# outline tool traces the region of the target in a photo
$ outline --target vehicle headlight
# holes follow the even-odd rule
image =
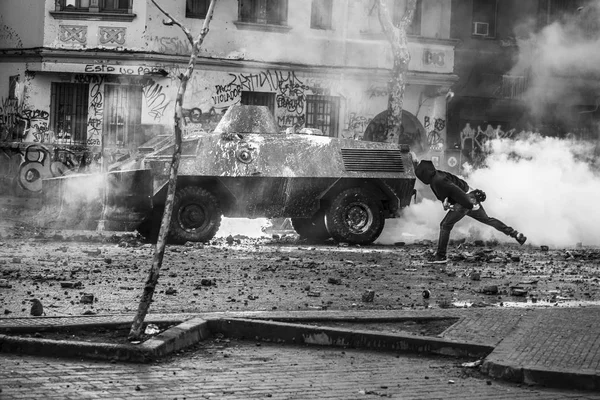
[[[244,149],[239,149],[237,153],[237,159],[241,162],[247,164],[251,163],[253,159],[252,154],[250,150],[246,148],[242,148]]]

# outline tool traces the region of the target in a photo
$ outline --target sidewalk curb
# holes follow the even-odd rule
[[[173,353],[209,337],[208,322],[200,318],[194,318],[169,329],[138,345],[130,344],[118,344],[64,340],[18,337],[0,334],[0,353],[14,353],[36,355],[41,356],[102,359],[114,361],[147,362]],[[75,325],[68,327],[85,328],[95,327],[114,328],[124,325],[120,323],[104,324],[99,323],[87,325],[83,324]],[[26,330],[21,328],[20,333]]]
[[[554,370],[550,368],[542,369],[503,364],[496,361],[486,359],[482,365],[482,372],[494,378],[517,383],[532,384],[549,387],[573,389],[591,391],[596,391],[600,390],[600,375],[595,371],[569,370]]]
[[[512,349],[516,334],[522,336],[529,331],[515,331],[497,341],[473,341],[473,335],[468,335],[464,339],[439,336],[426,336],[326,326],[326,322],[346,321],[351,322],[388,322],[414,320],[456,319],[455,324],[447,328],[445,332],[455,329],[472,329],[471,325],[460,325],[469,319],[456,313],[438,313],[424,317],[411,313],[399,315],[375,315],[371,313],[289,313],[261,313],[216,313],[174,316],[147,318],[147,323],[169,324],[178,323],[160,334],[138,345],[63,341],[38,338],[19,337],[0,334],[0,352],[17,353],[56,357],[79,357],[134,362],[148,362],[174,353],[204,340],[215,334],[222,334],[227,337],[285,344],[338,347],[465,357],[484,359],[481,371],[489,376],[500,380],[551,387],[592,391],[600,391],[600,371],[592,369],[560,369],[556,367],[515,362],[504,358],[504,348]],[[43,317],[19,320],[1,327],[0,332],[40,332],[68,328],[112,328],[129,326],[130,316],[109,316],[90,319],[86,322],[82,319],[75,318],[71,321],[54,320]],[[546,317],[541,314],[536,318],[541,319]],[[480,319],[472,319],[477,323]]]
[[[399,351],[465,357],[484,357],[493,351],[493,347],[473,343],[461,342],[433,337],[404,334],[380,333],[351,329],[311,326],[293,323],[236,318],[235,319],[223,318],[208,321],[211,331],[218,331],[228,337],[270,342],[356,348]]]
[[[252,318],[241,318],[221,316],[203,316],[189,319],[138,345],[126,344],[92,343],[88,342],[16,337],[0,334],[0,352],[6,352],[59,357],[79,357],[136,362],[145,362],[168,355],[197,343],[217,333],[230,337],[241,338],[269,342],[359,348],[405,352],[482,358],[493,351],[492,346],[427,336],[385,333],[348,329],[306,325],[300,322],[318,322],[319,318],[309,317],[290,317],[281,319],[297,323],[284,322],[280,320]],[[436,320],[445,318],[369,317],[367,318],[350,318],[353,322],[368,321],[377,321]],[[124,326],[123,322],[103,323],[102,322],[68,324],[68,328],[115,328]],[[53,327],[40,325],[4,328],[5,332],[27,332],[50,331]],[[341,316],[332,320],[347,320]]]

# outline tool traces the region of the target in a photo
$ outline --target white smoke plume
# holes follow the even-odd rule
[[[572,13],[558,16],[554,22],[537,31],[535,21],[531,20],[518,26],[515,30],[519,52],[517,61],[510,74],[528,76],[528,89],[523,98],[527,103],[533,116],[542,117],[549,112],[558,113],[558,117],[567,118],[569,107],[587,104],[593,108],[598,106],[598,87],[596,83],[600,74],[600,4],[599,0],[587,2]],[[590,85],[595,86],[595,90],[590,90]]]
[[[516,140],[499,139],[489,142],[489,152],[485,167],[470,171],[466,178],[471,187],[483,190],[488,194],[484,206],[488,215],[499,219],[526,235],[530,244],[557,247],[573,247],[578,243],[593,246],[600,245],[600,213],[597,209],[597,200],[600,195],[600,177],[597,160],[597,146],[592,143],[566,140],[533,134]],[[405,209],[403,219],[387,224],[379,243],[389,243],[401,241],[409,242],[423,239],[436,240],[444,213],[440,202],[424,200]],[[515,242],[511,238],[466,216],[455,226],[450,239],[466,238]]]

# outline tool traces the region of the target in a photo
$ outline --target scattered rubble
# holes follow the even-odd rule
[[[362,295],[362,301],[366,303],[372,303],[374,300],[375,295],[375,291],[370,289],[367,289]]]
[[[82,304],[92,304],[97,300],[94,295],[95,294],[89,293],[84,293],[81,295],[80,302]]]

